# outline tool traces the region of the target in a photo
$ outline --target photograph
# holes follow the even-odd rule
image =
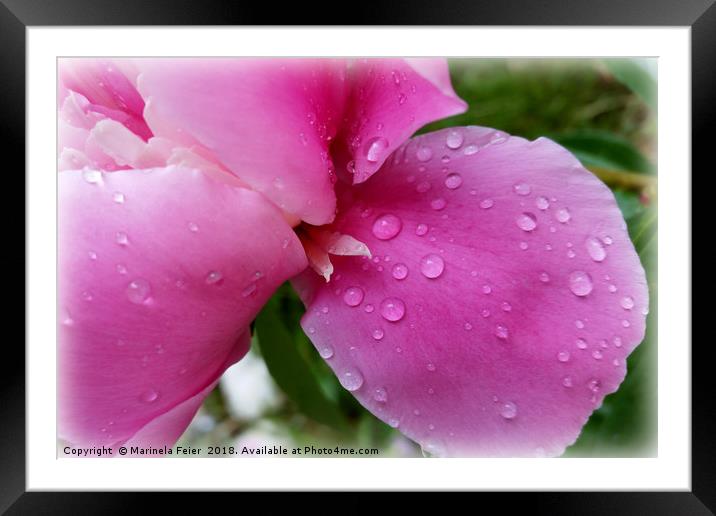
[[[57,458],[416,458],[657,458],[657,364],[658,59],[651,57],[129,57],[64,56],[56,58],[57,195]]]

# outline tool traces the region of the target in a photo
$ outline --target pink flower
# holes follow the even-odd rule
[[[575,440],[591,412],[624,380],[627,357],[643,338],[648,300],[645,276],[612,193],[567,151],[544,137],[532,142],[483,127],[452,128],[408,139],[421,125],[466,109],[451,87],[446,62],[435,59],[326,60],[170,59],[122,61],[66,60],[61,63],[60,110],[59,437],[81,445],[173,444],[226,368],[247,353],[252,319],[280,284],[290,278],[308,308],[301,325],[344,386],[371,412],[434,454],[456,456],[556,456]]]

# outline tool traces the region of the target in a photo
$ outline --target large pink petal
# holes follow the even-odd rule
[[[575,440],[591,412],[624,380],[626,357],[643,338],[648,299],[645,275],[611,191],[565,150],[544,137],[532,142],[483,128],[457,128],[416,137],[393,155],[377,175],[344,194],[334,229],[368,244],[374,258],[332,257],[335,271],[330,285],[309,269],[294,282],[309,308],[301,324],[340,379],[370,411],[434,453],[447,455],[510,456],[558,455]]]
[[[241,180],[265,195],[285,211],[297,215],[311,224],[322,224],[333,220],[335,208],[334,182],[335,176],[328,150],[341,122],[347,90],[344,64],[333,60],[189,59],[140,62],[139,88],[148,102],[145,116],[155,133],[188,144],[196,142],[208,149]]]
[[[66,94],[73,91],[83,96],[89,102],[85,107],[86,111],[95,113],[120,122],[146,141],[152,134],[143,118],[144,102],[131,79],[125,75],[125,68],[129,65],[121,60],[117,62],[98,59],[72,58],[62,58],[58,63],[60,94],[61,102]]]
[[[308,266],[300,243],[279,210],[258,193],[221,181],[198,170],[172,166],[163,168],[102,173],[90,169],[66,171],[59,174],[59,404],[59,435],[73,443],[99,445],[125,441],[143,428],[152,435],[173,439],[193,408],[182,405],[215,382],[223,370],[245,353],[247,340],[240,338],[257,312],[279,284]],[[161,417],[167,425],[149,424]]]
[[[417,129],[430,122],[466,111],[466,103],[459,98],[452,89],[446,60],[429,58],[407,59],[362,59],[354,62],[351,72],[351,93],[346,112],[346,119],[335,152],[339,157],[337,165],[345,167],[351,172],[355,183],[363,182],[378,170],[388,156],[411,136]]]

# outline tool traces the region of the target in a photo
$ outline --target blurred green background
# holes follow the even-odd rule
[[[595,59],[462,59],[449,61],[454,89],[470,106],[466,113],[426,126],[420,133],[450,126],[478,125],[491,127],[531,139],[546,135],[566,147],[612,189],[628,225],[630,234],[647,272],[651,296],[646,339],[628,359],[628,374],[619,391],[607,397],[602,407],[593,414],[576,443],[568,449],[564,456],[631,457],[656,456],[656,312],[656,212],[657,202],[656,155],[656,61],[648,59],[599,60]],[[367,412],[341,385],[298,326],[304,307],[288,285],[284,285],[256,319],[253,347],[248,356],[229,370],[204,404],[180,442],[197,446],[217,445],[252,446],[270,445],[380,448],[380,457],[420,457],[421,448]]]

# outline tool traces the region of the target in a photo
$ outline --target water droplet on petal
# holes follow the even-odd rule
[[[536,218],[533,214],[529,213],[522,213],[517,217],[516,222],[519,228],[527,232],[533,231],[537,225]]]
[[[569,287],[572,293],[580,297],[586,296],[592,292],[593,286],[591,275],[583,271],[575,271],[569,274]]]
[[[509,336],[509,331],[507,327],[502,325],[497,325],[495,329],[495,336],[502,340],[506,340]]]
[[[128,236],[126,233],[122,232],[117,232],[115,236],[116,241],[118,245],[124,246],[128,245]]]
[[[575,342],[576,346],[580,349],[586,349],[588,346],[587,342],[583,339],[582,338],[578,338]]]
[[[389,418],[388,423],[392,428],[398,428],[400,423],[399,419],[395,418]]]
[[[557,356],[558,360],[561,362],[568,362],[570,358],[570,353],[567,351],[560,351]]]
[[[126,289],[126,294],[129,301],[135,304],[141,304],[149,299],[151,292],[151,286],[149,282],[142,278],[137,278],[129,283]]]
[[[464,138],[463,133],[457,130],[451,130],[448,134],[446,140],[446,144],[448,148],[453,149],[457,149],[464,143]]]
[[[433,153],[430,147],[424,146],[420,146],[416,153],[416,155],[417,159],[422,162],[426,162],[430,160],[432,158],[433,154]]]
[[[571,219],[571,215],[568,209],[566,208],[560,208],[560,209],[556,211],[555,216],[557,220],[561,223],[566,223]]]
[[[380,307],[383,318],[392,322],[396,322],[402,319],[405,313],[405,305],[403,301],[397,298],[385,298],[382,302]]]
[[[390,214],[386,214],[377,218],[373,225],[372,232],[375,237],[381,240],[388,240],[394,238],[402,230],[402,223],[401,219],[394,215]]]
[[[424,193],[431,189],[431,185],[428,181],[424,181],[419,183],[416,187],[416,191],[419,193]]]
[[[364,295],[364,291],[359,287],[349,287],[345,292],[343,298],[344,302],[349,306],[354,307],[359,305],[363,301]]]
[[[125,201],[125,195],[120,192],[115,192],[113,195],[113,201],[118,204],[123,204]]]
[[[491,199],[484,199],[479,204],[482,209],[488,209],[494,206],[494,201]]]
[[[416,235],[420,236],[424,236],[428,231],[428,226],[425,224],[420,223],[416,228],[416,232],[415,230]]]
[[[562,384],[564,387],[571,388],[573,385],[573,381],[571,377],[569,376],[565,376],[562,380]]]
[[[365,154],[366,160],[372,163],[378,162],[388,149],[389,143],[387,139],[383,137],[376,137],[367,141],[365,147]]]
[[[457,173],[452,173],[447,176],[445,180],[445,186],[449,189],[455,189],[459,188],[462,184],[462,176]]]
[[[375,329],[374,331],[373,329],[372,335],[375,340],[381,340],[384,336],[384,331],[381,329]]]
[[[352,392],[358,390],[362,386],[364,381],[363,377],[361,373],[358,369],[353,368],[349,368],[341,372],[339,376],[339,380],[342,386],[347,390]]]
[[[379,387],[374,389],[373,394],[373,399],[379,403],[383,403],[387,402],[388,397],[386,389],[381,387]]]
[[[501,304],[502,311],[509,312],[512,310],[512,307],[510,303],[506,301]]]
[[[603,358],[603,355],[601,351],[599,350],[594,350],[592,353],[592,357],[599,360]]]
[[[223,279],[223,275],[218,271],[210,271],[205,278],[205,282],[208,284],[219,284]]]
[[[493,291],[492,290],[491,286],[486,284],[487,285],[483,285],[482,290],[483,293],[485,294],[489,294]]]
[[[430,371],[432,372],[436,370],[436,366],[432,363],[428,363],[426,367],[428,371]]]
[[[190,231],[195,233],[199,231],[199,228],[197,224],[192,222],[189,222],[188,225],[189,232]]]
[[[142,393],[140,397],[141,401],[145,402],[146,403],[150,403],[155,401],[158,399],[159,395],[157,391],[151,389]]]
[[[605,236],[602,240],[605,245],[612,245],[613,241],[613,239],[609,236]]]
[[[627,310],[631,310],[634,306],[634,302],[633,298],[629,296],[626,296],[621,299],[620,304],[623,309]]]
[[[468,331],[472,330],[473,327],[471,323],[467,322],[464,325],[464,329]]]
[[[426,277],[432,279],[437,278],[442,275],[445,267],[443,259],[436,254],[428,254],[421,259],[420,268],[422,274]]]
[[[93,252],[95,251],[90,251],[89,250],[88,255],[91,260],[97,260],[97,253]]]
[[[516,404],[512,402],[508,401],[500,404],[500,415],[504,418],[509,420],[515,418],[517,415],[518,410]]]
[[[540,281],[544,283],[548,283],[550,281],[550,277],[547,272],[542,272],[539,277]]]
[[[93,184],[97,184],[101,183],[103,179],[101,171],[97,170],[93,170],[85,168],[82,173],[84,180],[88,183]]]
[[[464,155],[472,155],[478,152],[479,148],[477,145],[471,144],[466,147],[463,151]]]
[[[392,277],[398,280],[402,280],[406,278],[408,274],[408,267],[403,263],[398,263],[393,266],[392,271]]]
[[[333,347],[329,344],[324,344],[319,347],[318,352],[319,350],[319,355],[324,359],[329,359],[334,356],[334,351]]]
[[[536,199],[535,204],[537,208],[541,210],[545,210],[549,208],[550,205],[549,200],[545,197],[541,196]]]
[[[599,262],[603,261],[606,257],[606,252],[601,242],[597,238],[591,237],[585,241],[585,246],[589,255],[594,261]]]
[[[446,205],[446,202],[444,198],[437,198],[432,200],[430,204],[432,209],[438,211],[444,209]]]
[[[516,194],[524,196],[529,195],[531,192],[531,186],[525,183],[518,183],[513,186],[513,189]]]
[[[367,313],[372,313],[374,310],[374,306],[371,304],[366,304],[364,308],[364,311]]]

